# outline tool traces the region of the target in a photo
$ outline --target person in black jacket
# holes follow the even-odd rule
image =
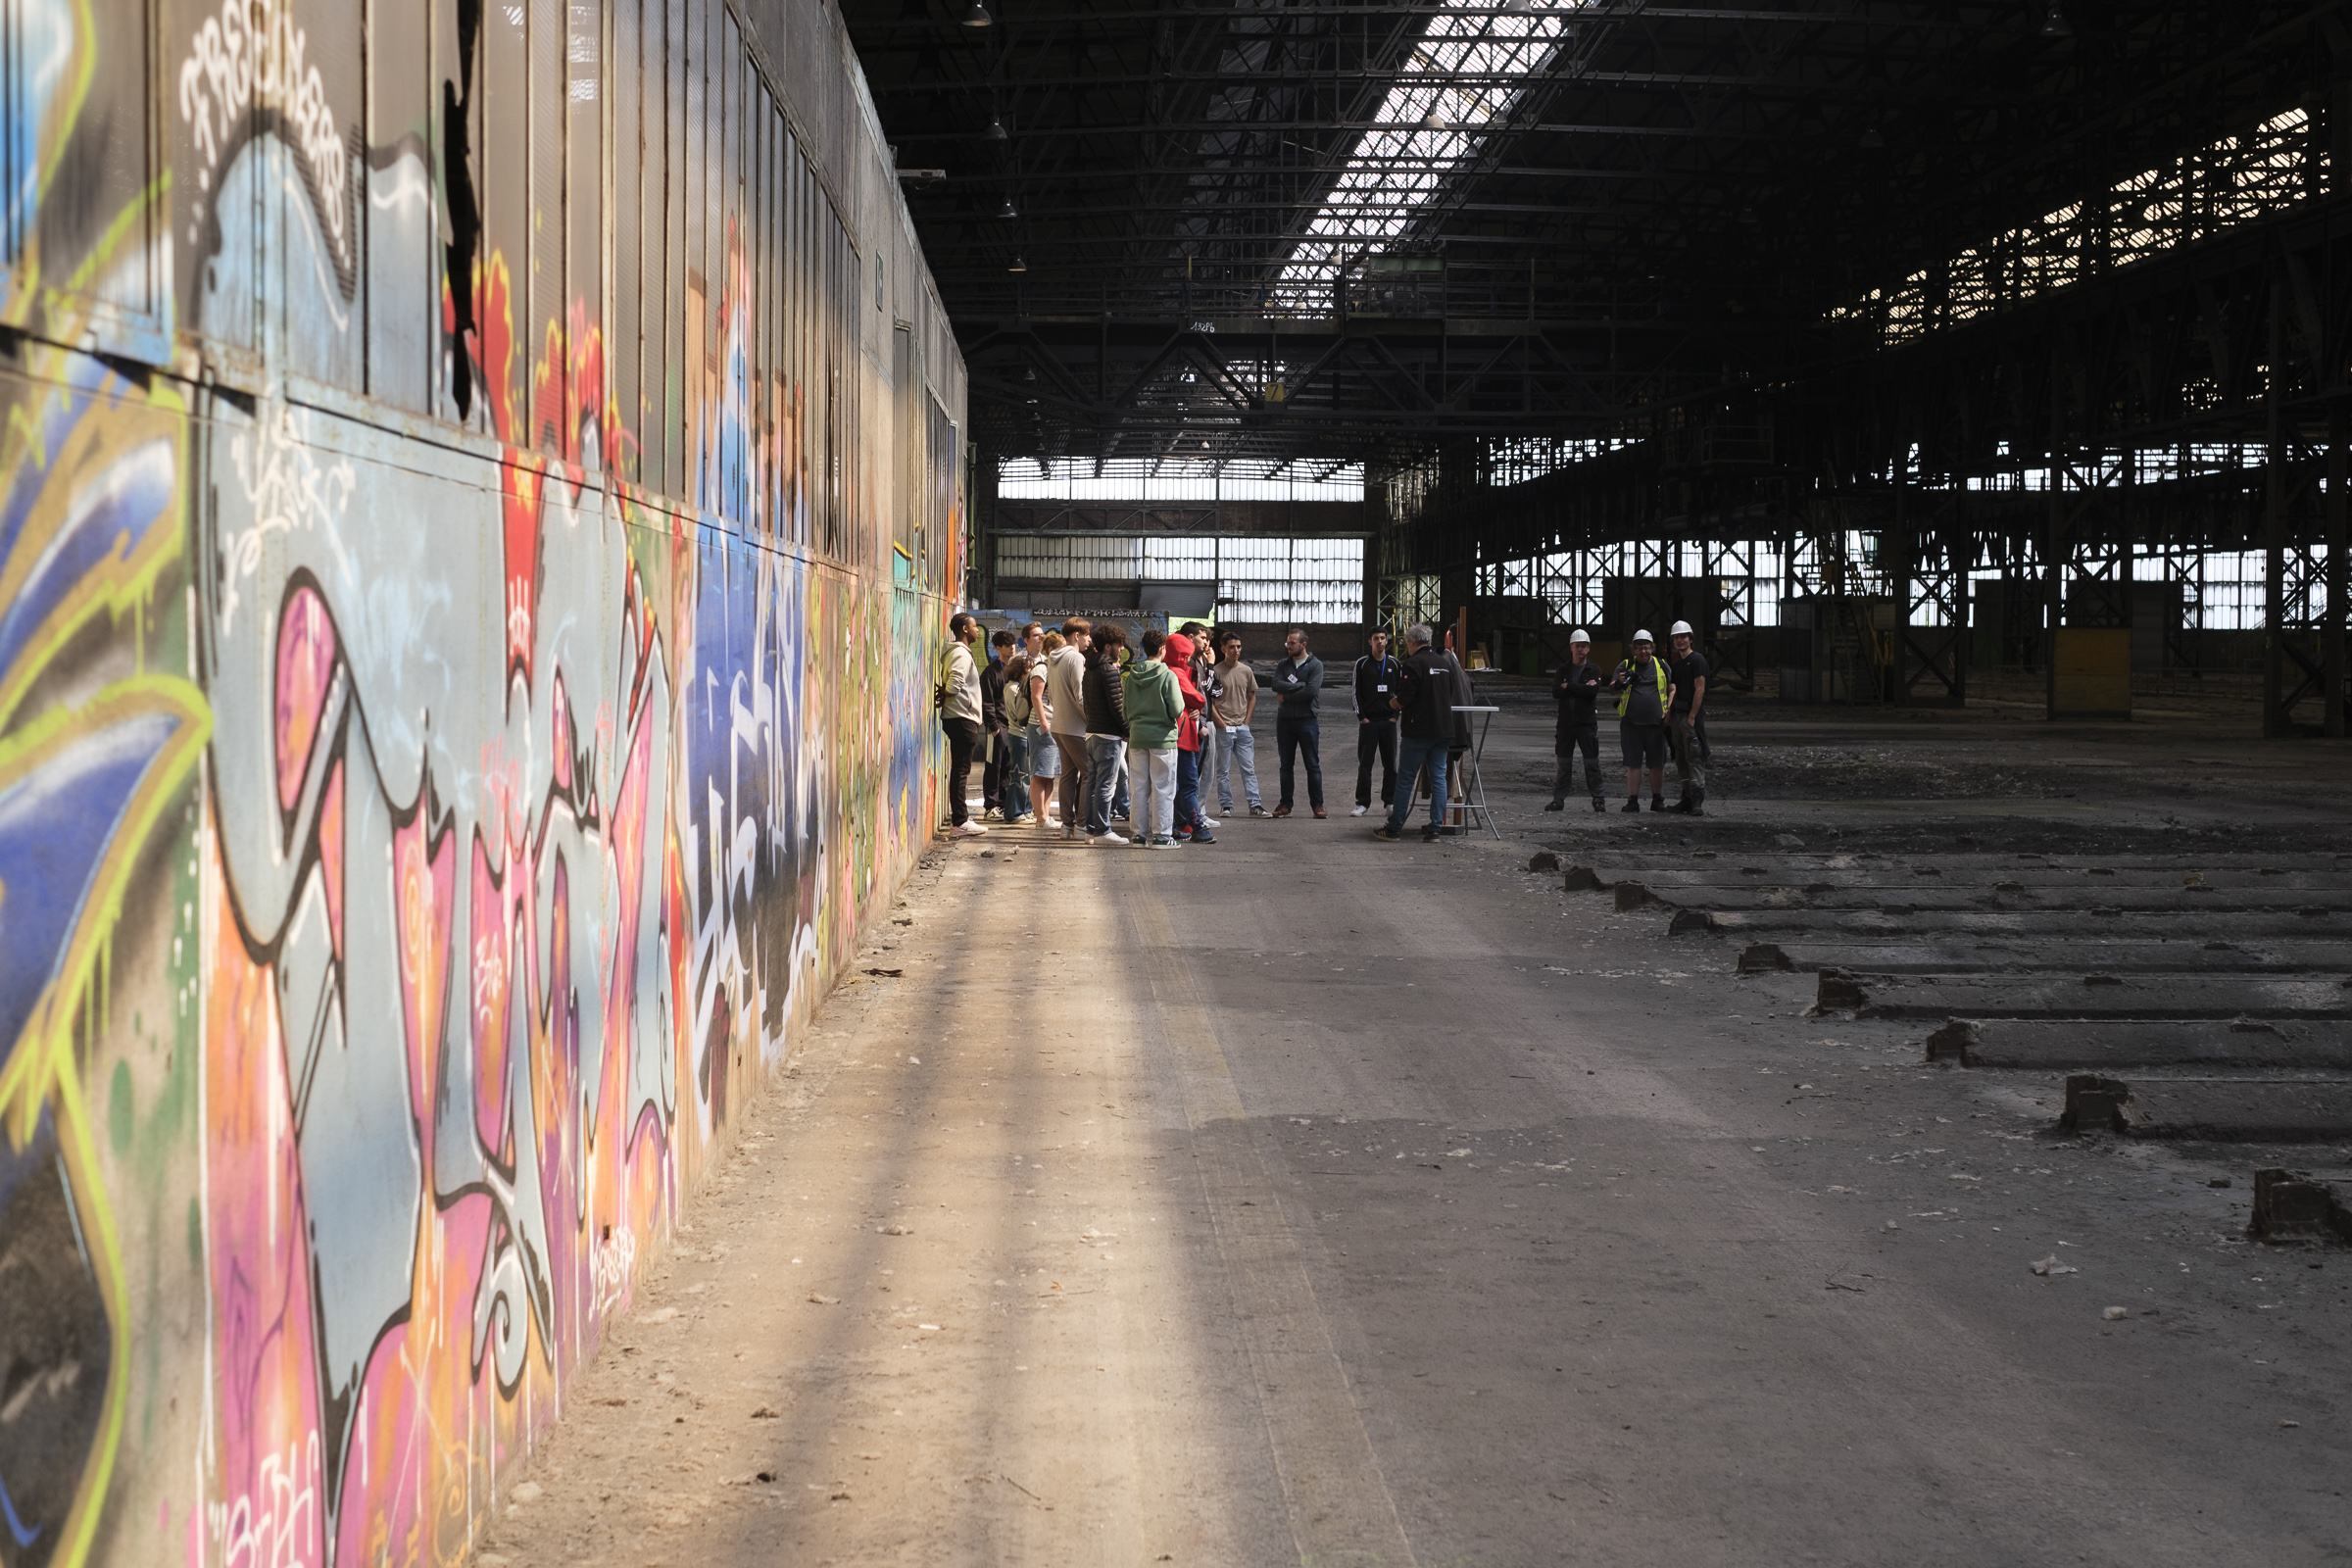
[[[1596,700],[1606,679],[1590,660],[1591,644],[1589,633],[1581,627],[1570,634],[1570,661],[1556,670],[1552,688],[1557,710],[1554,751],[1559,762],[1552,796],[1544,810],[1560,811],[1573,781],[1576,755],[1581,750],[1593,811],[1605,813],[1606,808],[1598,760]]]
[[[1112,806],[1120,776],[1127,732],[1119,655],[1126,645],[1124,629],[1106,621],[1093,628],[1093,641],[1086,660],[1082,685],[1087,759],[1086,835],[1090,844],[1124,845],[1128,841],[1111,829]]]
[[[986,755],[983,772],[983,801],[987,820],[1020,821],[1027,813],[1027,779],[1019,764],[1018,751],[1006,719],[1004,693],[1007,667],[1020,643],[1011,630],[999,630],[991,637],[992,659],[980,675]]]
[[[1426,765],[1432,777],[1431,815],[1422,835],[1424,842],[1435,842],[1446,808],[1446,755],[1454,736],[1457,690],[1457,668],[1448,655],[1431,650],[1432,627],[1420,623],[1406,630],[1407,653],[1399,668],[1398,690],[1390,701],[1399,717],[1401,733],[1397,786],[1388,815],[1372,835],[1386,842],[1396,842],[1410,809],[1420,774]]]
[[[1388,653],[1388,633],[1376,629],[1367,636],[1367,654],[1355,662],[1352,679],[1353,704],[1358,720],[1358,768],[1353,815],[1366,815],[1370,805],[1370,776],[1375,756],[1382,767],[1381,804],[1386,808],[1394,803],[1397,759],[1396,716],[1389,702],[1401,680],[1401,662]]]

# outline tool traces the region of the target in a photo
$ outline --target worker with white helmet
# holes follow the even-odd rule
[[[1556,669],[1552,689],[1557,710],[1555,745],[1557,774],[1551,799],[1544,810],[1560,811],[1573,780],[1576,753],[1582,753],[1593,811],[1603,813],[1606,809],[1598,760],[1596,700],[1603,685],[1603,675],[1590,660],[1591,642],[1589,631],[1579,627],[1570,634],[1570,661]]]
[[[1674,694],[1667,717],[1666,731],[1681,787],[1681,797],[1674,809],[1685,814],[1702,814],[1705,795],[1703,764],[1708,751],[1702,714],[1710,668],[1704,656],[1695,649],[1692,628],[1688,621],[1677,620],[1670,629],[1671,658],[1668,670]]]
[[[1664,720],[1672,705],[1673,689],[1666,665],[1654,657],[1654,639],[1646,629],[1634,633],[1631,657],[1618,664],[1609,688],[1618,694],[1617,710],[1628,795],[1622,812],[1639,813],[1641,789],[1644,768],[1648,771],[1652,811],[1664,811],[1663,784],[1667,746]]]

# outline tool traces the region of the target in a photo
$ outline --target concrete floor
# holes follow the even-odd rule
[[[807,1564],[2295,1564],[2352,1556],[2351,1257],[2248,1244],[2243,1156],[2056,1136],[2048,1084],[1924,1067],[1918,1024],[1807,1018],[1811,975],[1735,976],[1731,954],[1521,869],[1534,846],[1718,841],[2071,842],[2344,847],[2345,749],[2263,747],[2204,721],[2053,731],[1995,722],[1739,712],[1726,705],[1721,760],[1803,779],[1802,754],[1888,753],[1887,779],[2019,772],[2026,785],[1927,799],[1841,786],[1756,800],[1726,786],[1705,821],[1537,814],[1549,724],[1540,710],[1507,709],[1494,750],[1509,838],[1378,845],[1334,787],[1332,819],[1228,820],[1217,846],[1161,854],[1073,846],[1016,829],[935,854],[905,895],[904,920],[826,1008],[792,1075],[745,1116],[743,1136],[485,1542],[482,1563]],[[2079,1272],[2031,1274],[2050,1254]]]

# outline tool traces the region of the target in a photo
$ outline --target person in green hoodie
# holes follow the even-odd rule
[[[1142,635],[1143,660],[1132,662],[1123,675],[1123,695],[1128,733],[1127,766],[1133,792],[1133,828],[1139,848],[1174,849],[1173,826],[1178,727],[1185,706],[1173,671],[1159,658],[1167,634],[1152,628]]]

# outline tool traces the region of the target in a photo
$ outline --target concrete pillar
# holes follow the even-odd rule
[[[2264,532],[2265,564],[2265,630],[2262,700],[2262,733],[2265,738],[2283,737],[2288,731],[2284,707],[2285,536],[2285,495],[2287,460],[2279,393],[2282,357],[2282,294],[2275,279],[2270,295],[2266,393],[2267,432]]]
[[[2328,493],[2326,501],[2326,611],[2321,649],[2324,677],[2324,733],[2332,738],[2346,735],[2347,610],[2348,579],[2352,579],[2352,562],[2348,562],[2347,518],[2352,516],[2352,499],[2346,496],[2352,458],[2346,447],[2352,434],[2352,416],[2341,397],[2329,405],[2328,421]]]

